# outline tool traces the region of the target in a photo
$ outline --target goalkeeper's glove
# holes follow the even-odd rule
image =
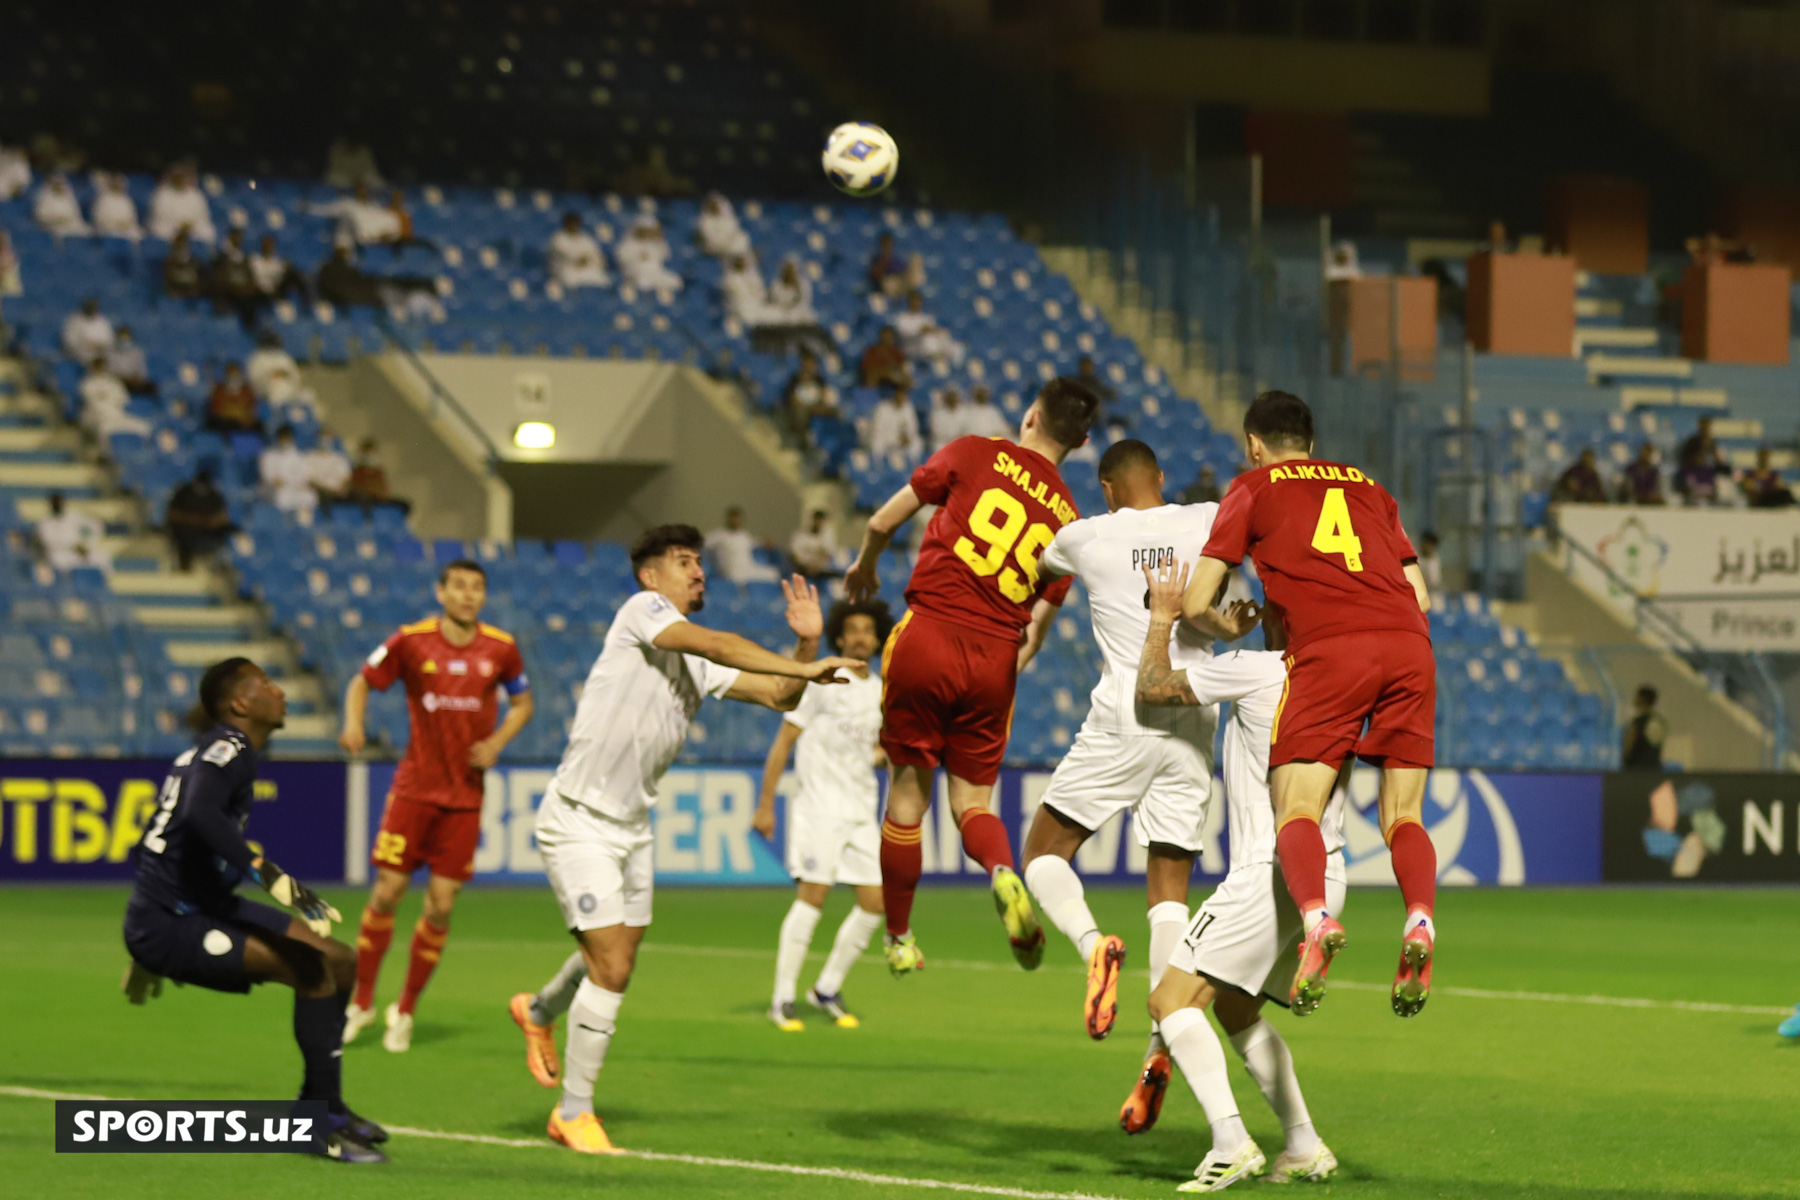
[[[296,911],[305,925],[321,937],[329,937],[333,923],[342,921],[341,914],[330,903],[270,861],[259,857],[251,864],[251,875],[280,904]]]
[[[132,1005],[143,1005],[149,998],[159,998],[162,990],[163,978],[132,960],[122,981],[121,990]]]

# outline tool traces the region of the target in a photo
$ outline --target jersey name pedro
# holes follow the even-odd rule
[[[363,678],[377,691],[403,680],[408,698],[410,729],[408,747],[394,778],[393,793],[403,798],[450,808],[481,808],[483,771],[469,764],[470,747],[494,732],[501,687],[514,697],[529,689],[519,651],[512,637],[491,625],[479,624],[474,639],[467,645],[455,646],[443,637],[439,619],[433,618],[400,628],[369,656],[362,669]]]
[[[940,506],[929,524],[905,594],[908,606],[936,619],[1016,640],[1039,596],[1060,606],[1070,581],[1040,579],[1039,559],[1058,531],[1079,516],[1055,465],[1041,455],[1001,438],[970,437],[953,440],[914,471],[910,485],[923,503]]]
[[[882,723],[880,678],[873,673],[861,678],[846,671],[847,684],[806,687],[798,707],[783,718],[803,731],[796,746],[796,788],[789,819],[845,821],[875,820],[878,798],[874,759]]]
[[[1150,623],[1144,570],[1161,571],[1175,563],[1194,564],[1208,540],[1219,504],[1204,503],[1192,505],[1167,504],[1151,509],[1123,509],[1074,521],[1055,536],[1042,561],[1044,573],[1078,578],[1087,590],[1094,635],[1102,654],[1101,675],[1092,692],[1084,729],[1131,735],[1210,737],[1211,724],[1204,710],[1193,706],[1149,706],[1136,702],[1137,675]],[[1177,622],[1169,643],[1171,665],[1177,670],[1202,663],[1212,656],[1212,643],[1184,622]]]
[[[1204,555],[1235,565],[1248,555],[1254,562],[1268,601],[1284,622],[1291,647],[1342,634],[1381,631],[1408,631],[1428,636],[1428,626],[1403,567],[1418,557],[1400,522],[1397,504],[1389,493],[1357,468],[1318,460],[1302,460],[1261,467],[1238,476],[1222,504]]]

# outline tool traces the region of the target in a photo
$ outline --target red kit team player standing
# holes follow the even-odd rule
[[[417,867],[430,867],[423,914],[414,928],[407,977],[399,1001],[387,1008],[384,1047],[398,1053],[410,1048],[414,1008],[443,951],[457,894],[472,874],[479,841],[484,772],[532,716],[533,703],[519,650],[511,636],[478,620],[486,598],[486,574],[478,562],[459,559],[442,569],[436,591],[443,615],[402,627],[371,654],[346,691],[341,746],[353,755],[366,743],[363,725],[370,687],[380,691],[404,680],[410,715],[409,745],[393,781],[371,858],[378,875],[359,928],[356,990],[346,1014],[346,1044],[374,1019],[373,1002],[378,972],[393,934],[394,913]],[[496,730],[497,694],[502,689],[511,697],[508,715]]]
[[[882,668],[884,686],[881,743],[892,769],[880,854],[889,968],[898,976],[924,965],[910,928],[910,912],[922,868],[921,823],[930,803],[935,769],[941,764],[949,774],[949,800],[967,854],[989,872],[996,905],[1019,963],[1032,970],[1041,962],[1043,937],[1025,887],[1015,872],[1007,831],[988,806],[1005,750],[1012,712],[1021,636],[1040,600],[1060,606],[1070,580],[1041,581],[1038,560],[1058,530],[1079,515],[1057,470],[1065,455],[1085,442],[1098,409],[1097,397],[1078,381],[1064,378],[1047,383],[1023,419],[1017,444],[1002,438],[963,437],[948,444],[914,472],[911,480],[870,518],[860,554],[845,580],[852,601],[866,600],[878,592],[877,563],[896,530],[927,504],[940,506],[927,529],[906,593],[908,612],[889,638]]]
[[[1395,499],[1358,469],[1313,458],[1313,418],[1304,400],[1273,390],[1257,397],[1243,418],[1251,469],[1233,481],[1184,597],[1184,615],[1191,619],[1210,610],[1227,570],[1251,556],[1269,602],[1264,624],[1276,649],[1285,637],[1288,680],[1275,721],[1270,760],[1279,865],[1307,930],[1289,997],[1296,1016],[1312,1012],[1324,996],[1326,969],[1347,940],[1343,927],[1326,910],[1326,852],[1319,825],[1340,768],[1352,755],[1381,768],[1379,816],[1407,912],[1392,1005],[1400,1017],[1419,1013],[1429,995],[1434,941],[1436,853],[1422,823],[1422,801],[1434,747],[1435,667],[1426,616],[1429,600],[1415,550],[1401,525]]]

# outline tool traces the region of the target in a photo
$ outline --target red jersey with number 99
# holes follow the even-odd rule
[[[1005,439],[968,436],[950,442],[914,471],[910,483],[922,503],[941,506],[929,524],[905,595],[908,606],[943,621],[1015,640],[1030,620],[1032,607],[1039,596],[1061,606],[1072,580],[1065,576],[1045,586],[1040,579],[1038,560],[1058,530],[1080,516],[1055,465],[1042,455]]]
[[[1254,563],[1269,602],[1280,611],[1291,646],[1343,634],[1393,630],[1429,634],[1429,628],[1403,566],[1418,556],[1400,522],[1396,501],[1380,485],[1356,468],[1308,458],[1260,468],[1239,475],[1222,503],[1203,555],[1236,565],[1248,554]]]

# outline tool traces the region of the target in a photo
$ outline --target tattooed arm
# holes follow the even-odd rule
[[[1145,571],[1150,622],[1145,645],[1141,654],[1135,696],[1140,703],[1159,706],[1196,705],[1198,701],[1188,682],[1186,671],[1174,669],[1171,664],[1169,648],[1175,623],[1181,618],[1182,597],[1187,585],[1190,571],[1186,564],[1174,564],[1162,578],[1146,566]]]

